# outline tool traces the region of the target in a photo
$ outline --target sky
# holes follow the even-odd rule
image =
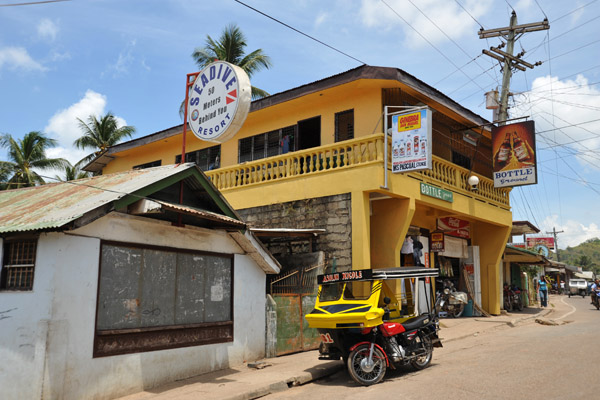
[[[51,157],[64,157],[74,164],[87,154],[71,146],[82,133],[77,120],[112,112],[120,123],[136,127],[134,139],[181,124],[179,107],[185,95],[185,74],[198,71],[191,56],[194,49],[205,45],[207,35],[217,39],[225,26],[236,23],[247,37],[247,53],[259,48],[269,55],[274,66],[253,75],[251,84],[273,94],[334,75],[364,64],[400,68],[435,88],[490,121],[493,112],[485,108],[485,92],[501,88],[501,65],[481,51],[501,44],[500,38],[479,39],[478,30],[508,27],[512,10],[516,12],[519,24],[536,23],[548,19],[551,29],[523,34],[515,44],[515,53],[525,51],[522,59],[532,64],[542,61],[538,67],[512,73],[509,118],[528,117],[535,121],[538,167],[538,184],[514,188],[510,194],[514,221],[529,220],[544,233],[557,230],[559,249],[600,236],[600,0],[243,0],[78,0],[19,5],[26,0],[0,0],[0,133],[19,138],[31,131],[42,131],[59,142],[47,155]],[[0,160],[6,160],[6,151],[0,148]]]

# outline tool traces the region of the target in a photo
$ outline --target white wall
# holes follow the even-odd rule
[[[51,233],[42,235],[39,240],[33,292],[10,293],[0,291],[0,311],[13,309],[8,318],[0,319],[0,385],[3,399],[65,399],[108,399],[154,387],[160,384],[264,357],[265,335],[265,274],[249,256],[238,254],[234,255],[234,342],[97,358],[92,358],[98,281],[98,269],[100,241],[97,237],[85,237]],[[239,248],[227,234],[201,229],[188,229],[172,227],[167,224],[148,222],[142,218],[113,216],[99,220],[75,232],[119,241],[204,250],[227,253],[240,252]]]

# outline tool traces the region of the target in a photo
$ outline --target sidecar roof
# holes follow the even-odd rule
[[[340,282],[374,280],[401,279],[428,277],[435,277],[439,276],[439,269],[435,268],[415,267],[402,267],[398,268],[372,269],[356,270],[319,275],[317,278],[319,284],[331,284]]]

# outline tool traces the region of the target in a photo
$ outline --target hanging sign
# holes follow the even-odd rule
[[[392,172],[397,173],[428,169],[432,169],[432,154],[431,147],[432,131],[431,110],[426,108],[418,111],[394,115],[392,117]]]
[[[250,81],[246,73],[239,67],[223,61],[218,61],[209,65],[199,73],[190,91],[187,107],[188,123],[190,128],[196,137],[202,140],[213,142],[222,143],[232,138],[242,126],[250,109],[251,97],[251,88]]]
[[[445,243],[444,234],[443,232],[439,232],[435,231],[437,232],[431,232],[430,237],[430,245],[431,249],[429,249],[433,252],[443,252],[445,248]]]
[[[537,183],[536,157],[535,146],[535,130],[533,121],[527,121],[492,128],[492,139],[493,165],[494,187],[509,187],[533,184]]]
[[[446,235],[462,238],[469,239],[470,237],[470,223],[467,221],[452,217],[443,217],[437,219],[437,227],[439,230],[443,230]]]

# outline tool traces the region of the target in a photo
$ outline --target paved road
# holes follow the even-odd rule
[[[600,387],[600,312],[589,303],[589,298],[554,296],[555,307],[561,311],[548,316],[558,322],[569,322],[558,326],[543,325],[532,321],[513,328],[506,326],[472,337],[446,344],[442,349],[435,349],[433,363],[427,370],[415,372],[409,368],[389,372],[382,383],[369,387],[361,387],[352,381],[346,370],[323,380],[264,397],[268,400],[279,399],[385,399],[390,397],[406,399],[528,399],[566,399],[570,400],[598,398]]]

